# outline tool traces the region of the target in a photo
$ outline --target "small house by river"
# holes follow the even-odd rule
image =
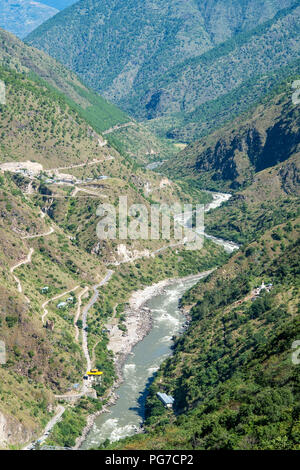
[[[172,408],[173,405],[175,400],[174,399],[174,398],[164,393],[158,392],[157,395],[158,397],[166,408]]]

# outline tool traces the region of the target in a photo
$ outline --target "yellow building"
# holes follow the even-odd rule
[[[97,370],[99,369],[93,369],[89,371],[88,370],[87,375],[90,376],[98,377],[104,374],[102,373],[104,372]]]

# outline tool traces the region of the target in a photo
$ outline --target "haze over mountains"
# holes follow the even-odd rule
[[[5,29],[13,33],[22,39],[30,32],[49,18],[55,15],[59,11],[57,8],[38,2],[34,2],[30,0],[1,0],[0,5],[0,27]]]
[[[60,11],[74,3],[75,3],[75,0],[46,0],[41,2],[29,0],[1,0],[0,5],[0,27],[12,33],[21,38],[23,38],[33,30],[49,18],[55,15]]]
[[[83,0],[48,21],[28,36],[27,41],[55,57],[80,75],[85,82],[133,116],[142,119],[163,118],[154,124],[162,135],[173,136],[182,127],[182,119],[192,121],[188,131],[182,132],[183,140],[192,140],[196,132],[193,128],[198,116],[194,118],[190,113],[196,113],[198,107],[231,92],[250,80],[257,80],[268,74],[285,67],[298,57],[299,43],[299,2],[293,0],[268,2],[255,0],[240,1],[214,0],[205,2],[148,0],[137,2]]]
[[[57,9],[61,11],[62,10],[66,8],[75,3],[76,3],[77,0],[43,0],[43,3],[49,6]]]

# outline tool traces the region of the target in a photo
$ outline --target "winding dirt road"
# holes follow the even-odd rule
[[[86,166],[90,166],[95,165],[101,163],[107,159],[96,160],[96,159],[90,162],[87,161],[83,163],[72,165],[64,167],[59,167],[47,170],[43,170],[47,173],[51,172],[55,172],[59,171],[64,170],[74,169]]]
[[[25,260],[23,260],[17,263],[17,264],[10,268],[10,272],[12,275],[14,271],[21,266],[27,264],[31,263],[31,261],[34,250],[33,248],[30,248],[29,252]],[[20,281],[14,274],[13,276],[18,286],[18,292],[21,293],[23,292],[22,286]]]
[[[92,361],[89,354],[88,345],[87,317],[89,311],[93,306],[98,299],[99,295],[99,291],[98,289],[108,283],[114,272],[115,271],[109,270],[103,280],[98,284],[92,287],[94,292],[93,296],[86,306],[84,307],[82,317],[83,330],[82,331],[82,349],[86,360],[87,366],[87,370],[90,370],[92,367]],[[83,396],[91,392],[91,382],[83,380],[82,392],[74,394],[55,395],[56,399],[75,400],[79,399]],[[77,314],[75,318],[79,319],[80,313],[80,309],[78,305]],[[82,296],[88,289],[88,287],[82,291],[80,295]]]
[[[79,329],[77,325],[77,322],[79,318],[81,313],[81,309],[82,299],[83,295],[87,293],[89,289],[87,288],[89,287],[85,287],[83,291],[79,294],[78,299],[78,305],[76,314],[74,318],[75,335],[75,339],[77,343],[78,342],[79,336]]]
[[[47,305],[51,302],[57,300],[70,293],[76,290],[80,287],[78,284],[77,286],[54,297],[48,300],[42,304],[42,309],[43,307],[44,312],[42,316],[42,322],[44,325],[45,319],[46,315],[47,317],[48,311],[46,308]]]
[[[27,446],[22,449],[23,450],[31,450],[33,449],[35,444],[38,443],[40,444],[44,443],[54,426],[60,421],[62,416],[65,411],[65,407],[61,406],[63,405],[58,405],[56,410],[57,412],[53,418],[48,422],[44,430],[42,435],[33,443],[28,444]]]
[[[49,231],[45,233],[33,235],[30,235],[26,236],[20,238],[24,239],[33,239],[47,236],[51,235],[55,231],[53,227],[51,227]]]
[[[83,328],[82,339],[82,346],[84,354],[86,359],[87,365],[87,370],[90,370],[92,366],[92,362],[89,353],[88,348],[88,344],[87,337],[88,339],[87,324],[87,318],[89,310],[91,309],[98,299],[99,295],[99,291],[98,289],[108,283],[114,272],[113,270],[108,270],[107,274],[101,282],[97,285],[93,286],[93,290],[94,292],[93,296],[87,305],[84,307],[82,317]]]
[[[102,132],[103,135],[107,135],[118,130],[122,129],[127,127],[136,125],[137,124],[133,121],[129,121],[129,122],[123,124],[117,125],[107,130]]]

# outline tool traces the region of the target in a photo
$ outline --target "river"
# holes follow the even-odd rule
[[[171,354],[172,336],[177,334],[182,330],[185,318],[178,308],[178,303],[184,292],[196,284],[204,274],[192,279],[179,280],[164,288],[163,293],[153,297],[145,304],[151,311],[153,325],[151,331],[141,342],[136,345],[124,364],[123,371],[124,380],[117,392],[119,397],[115,405],[111,407],[111,413],[105,413],[96,418],[93,426],[81,448],[86,449],[96,446],[108,439],[112,441],[135,434],[140,427],[143,421],[147,385],[165,358]]]
[[[219,207],[224,203],[226,202],[232,197],[231,194],[225,193],[216,193],[208,191],[207,192],[211,194],[213,198],[213,200],[205,206],[205,212],[208,212]],[[231,241],[215,237],[204,232],[204,236],[208,239],[212,240],[215,243],[223,247],[228,253],[232,253],[234,251],[239,249],[239,245]]]
[[[104,413],[97,417],[91,429],[80,448],[87,449],[98,446],[107,439],[112,442],[137,433],[140,429],[144,419],[145,402],[147,393],[147,387],[161,364],[171,353],[173,341],[172,336],[182,332],[186,319],[178,308],[179,301],[183,294],[208,273],[201,273],[196,277],[177,280],[164,288],[163,292],[155,295],[144,305],[150,309],[153,323],[150,333],[140,342],[135,346],[125,362],[123,368],[123,382],[117,390],[118,399],[115,405],[110,407],[110,413]],[[232,195],[220,193],[212,193],[213,201],[205,206],[205,211],[207,212],[218,207],[229,199]],[[206,237],[211,238],[214,242],[223,246],[227,251],[231,252],[238,249],[238,245],[231,242],[216,238],[205,234]]]

